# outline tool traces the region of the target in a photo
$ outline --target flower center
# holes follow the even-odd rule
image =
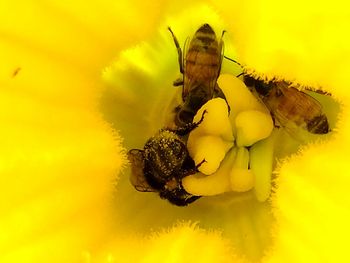
[[[218,82],[226,97],[231,112],[228,116],[225,100],[219,98],[205,116],[202,124],[189,135],[188,139],[184,137],[190,154],[196,164],[202,163],[198,168],[203,174],[190,175],[183,180],[183,186],[191,194],[205,196],[184,208],[180,208],[160,199],[157,193],[143,193],[135,191],[126,176],[121,177],[118,182],[115,206],[118,212],[115,222],[122,225],[127,232],[136,232],[149,233],[149,229],[158,229],[174,225],[179,220],[198,222],[199,226],[208,229],[220,229],[224,237],[230,239],[234,247],[251,260],[259,260],[271,245],[271,230],[275,222],[271,212],[270,203],[266,201],[270,196],[273,171],[280,160],[296,152],[303,143],[296,137],[300,135],[306,143],[319,138],[328,138],[330,134],[324,135],[314,135],[307,131],[290,135],[289,126],[273,117],[273,122],[270,113],[270,108],[253,96],[243,82],[235,77],[242,71],[240,67],[224,59],[221,72],[229,75],[222,74]],[[174,122],[174,112],[178,106],[184,104],[182,93],[184,83],[176,81],[177,87],[172,87],[172,82],[179,78],[178,56],[171,36],[164,25],[162,36],[124,51],[113,65],[106,69],[103,76],[106,86],[106,90],[101,100],[101,108],[107,120],[120,132],[124,139],[124,144],[127,149],[137,148],[142,150],[146,142],[160,130]],[[331,109],[326,111],[330,126],[334,128],[338,105],[325,95],[313,94],[317,101]],[[237,85],[230,85],[239,80],[242,89],[236,89]],[[174,33],[180,28],[172,27]],[[172,182],[167,185],[175,188]],[[221,106],[224,110],[218,111]],[[218,24],[214,22],[209,25]]]

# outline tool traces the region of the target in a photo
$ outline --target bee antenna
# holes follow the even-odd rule
[[[226,32],[226,30],[223,30],[222,33],[221,38],[223,38],[223,37]]]
[[[235,60],[228,57],[224,55],[224,58],[233,62],[237,64],[242,67],[242,65],[238,62]]]

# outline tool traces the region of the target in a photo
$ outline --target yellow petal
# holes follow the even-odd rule
[[[131,8],[119,13],[117,5],[112,12],[111,5],[112,1],[96,3],[78,1],[65,6],[59,1],[0,1],[0,77],[1,131],[0,168],[1,180],[0,224],[2,229],[0,237],[0,262],[72,262],[81,260],[83,250],[94,250],[101,245],[97,240],[104,239],[111,228],[110,216],[111,212],[111,200],[117,173],[125,163],[119,136],[103,119],[97,107],[98,101],[101,91],[101,71],[118,49],[149,34],[146,28],[139,34],[136,29],[143,23],[135,19],[133,32],[126,30],[128,24],[122,22],[117,14],[130,14],[137,10]],[[149,29],[153,28],[152,23],[152,16],[149,12]],[[144,12],[138,8],[135,16]],[[126,39],[120,42],[120,36]],[[103,26],[100,21],[107,22]]]

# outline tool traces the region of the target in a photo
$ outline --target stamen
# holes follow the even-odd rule
[[[254,187],[254,176],[251,170],[248,170],[249,162],[249,153],[248,149],[244,147],[240,147],[237,151],[236,159],[235,160],[229,176],[230,176],[231,189],[234,191],[239,192],[244,192],[248,191]]]
[[[267,138],[256,143],[250,148],[250,167],[254,175],[255,181],[255,185],[254,189],[256,197],[258,201],[263,202],[267,200],[270,195],[271,189],[271,178],[273,165],[274,147],[275,138],[276,138],[278,130],[274,130],[271,135]]]
[[[268,137],[271,133],[274,126],[273,121],[270,115],[260,111],[254,110],[244,111],[238,114],[235,120],[236,127],[237,133],[237,146],[241,147],[242,146],[250,146],[258,141]]]

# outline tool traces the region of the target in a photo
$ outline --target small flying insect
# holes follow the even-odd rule
[[[205,104],[209,100],[216,97],[220,97],[226,100],[226,97],[220,88],[217,83],[217,79],[220,73],[223,55],[223,42],[222,37],[225,31],[223,31],[221,38],[218,40],[214,31],[209,24],[204,24],[197,30],[189,44],[188,48],[183,56],[178,40],[169,26],[168,29],[172,35],[178,54],[178,60],[181,72],[183,76],[179,79],[174,81],[174,86],[183,86],[182,91],[182,96],[183,104],[176,107],[174,111],[176,115],[175,120],[175,124],[178,126],[183,126],[192,122],[194,116],[201,106]]]
[[[184,177],[197,172],[199,167],[206,160],[204,160],[196,166],[193,160],[190,156],[185,143],[182,137],[186,135],[200,124],[203,120],[206,111],[204,111],[199,122],[195,123],[190,123],[183,127],[179,127],[176,129],[162,129],[154,136],[149,139],[146,143],[143,150],[139,149],[131,149],[128,153],[128,157],[131,164],[131,175],[130,180],[135,189],[142,192],[158,192],[161,198],[165,199],[178,206],[185,206],[197,200],[201,196],[195,196],[186,192],[182,185],[182,180]]]
[[[275,121],[277,120],[280,125],[288,130],[292,131],[299,127],[311,133],[320,135],[329,133],[330,131],[327,116],[323,113],[321,104],[313,97],[293,87],[292,83],[284,80],[274,80],[266,81],[258,79],[244,73],[243,74],[243,79],[246,86],[255,90],[258,96],[270,111],[272,116]]]

